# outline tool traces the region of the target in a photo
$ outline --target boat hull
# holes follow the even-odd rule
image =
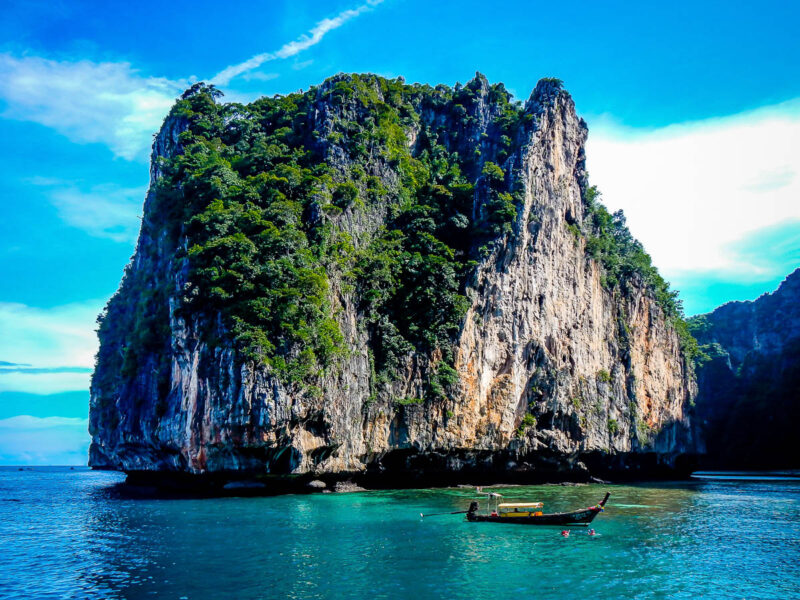
[[[597,515],[602,512],[610,494],[606,493],[605,499],[596,506],[571,512],[546,514],[526,516],[506,516],[478,514],[476,508],[471,507],[466,516],[467,520],[471,522],[485,522],[515,524],[532,525],[587,525],[592,522]]]

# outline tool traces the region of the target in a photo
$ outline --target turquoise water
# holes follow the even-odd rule
[[[346,494],[190,500],[122,500],[108,490],[120,474],[61,469],[0,469],[0,598],[157,598],[184,599],[327,598],[541,598],[800,598],[800,483],[703,481],[675,484],[514,487],[501,491],[508,496],[544,501],[548,511],[578,508],[598,502],[607,488],[612,493],[608,508],[593,524],[599,535],[592,539],[579,527],[564,539],[556,528],[466,523],[461,515],[421,518],[418,513],[466,509],[471,494],[465,489],[387,491]]]

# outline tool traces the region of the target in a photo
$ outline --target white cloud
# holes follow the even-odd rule
[[[66,391],[80,391],[89,389],[91,372],[80,373],[64,372],[42,373],[23,371],[16,372],[0,372],[0,392],[13,391],[44,395],[58,393]]]
[[[85,419],[58,417],[39,418],[30,416],[18,416],[0,420],[0,464],[7,465],[86,465],[90,438],[87,430],[89,422]]]
[[[0,56],[0,97],[7,105],[3,116],[19,120],[32,121],[52,128],[75,142],[82,143],[99,142],[107,145],[115,155],[130,160],[147,160],[153,132],[157,131],[177,95],[188,85],[189,80],[173,81],[164,78],[143,76],[128,63],[80,61],[58,61],[32,56],[17,57],[3,52]]]
[[[264,81],[268,81],[273,80],[279,77],[279,73],[266,73],[258,71],[252,71],[254,72],[249,72],[242,75],[242,79],[249,81],[253,80]]]
[[[667,276],[693,272],[727,273],[730,277],[755,279],[773,275],[763,261],[742,261],[742,254],[730,251],[738,242],[760,230],[800,218],[800,99],[790,102],[729,117],[676,125],[644,132],[618,126],[603,120],[591,125],[586,157],[591,181],[598,186],[609,209],[624,209],[630,228],[652,255],[655,263]],[[763,256],[771,251],[764,247]]]
[[[49,308],[38,308],[16,303],[0,303],[0,360],[21,364],[28,364],[40,371],[23,369],[16,370],[6,369],[0,370],[0,391],[21,391],[41,394],[88,389],[90,372],[46,372],[61,367],[92,367],[97,346],[96,327],[96,318],[106,301],[95,300],[86,302],[57,306]]]
[[[310,31],[297,39],[284,45],[276,51],[260,54],[252,57],[244,62],[229,66],[221,71],[211,79],[211,83],[218,85],[226,85],[233,79],[245,73],[256,69],[265,63],[279,59],[284,59],[294,56],[307,49],[319,43],[327,33],[340,27],[352,19],[380,4],[384,0],[368,0],[366,3],[356,8],[343,11],[334,17],[324,19],[316,24]]]
[[[0,52],[0,99],[6,103],[2,117],[35,122],[53,129],[77,143],[102,143],[108,146],[116,156],[129,160],[147,161],[153,133],[157,131],[176,98],[195,78],[177,80],[143,75],[127,62],[58,61],[36,56],[18,56]],[[234,78],[253,71],[266,62],[292,57],[319,43],[327,33],[340,27],[384,0],[368,0],[364,4],[319,22],[307,33],[273,52],[260,54],[238,64],[229,66],[212,78],[211,82],[225,86]],[[249,79],[271,80],[278,74],[256,72],[248,75]]]
[[[145,187],[123,188],[114,184],[104,184],[92,186],[88,191],[84,191],[73,185],[57,184],[49,193],[50,200],[57,209],[62,220],[69,224],[97,237],[109,238],[118,242],[135,243],[139,230],[143,201],[146,191]]]
[[[42,418],[25,415],[21,415],[4,419],[0,419],[0,430],[15,429],[23,428],[28,429],[50,429],[56,427],[88,424],[86,419],[66,417],[50,417]]]
[[[296,63],[292,65],[292,69],[297,71],[302,70],[312,65],[314,61],[312,60],[314,59],[309,59],[309,60],[297,62]]]

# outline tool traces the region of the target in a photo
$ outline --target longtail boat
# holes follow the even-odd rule
[[[466,515],[467,520],[473,522],[486,522],[540,525],[588,525],[603,510],[611,493],[606,493],[604,499],[596,505],[570,512],[554,513],[546,514],[537,509],[543,508],[543,502],[500,502],[502,495],[494,493],[489,493],[487,498],[488,512],[483,513],[479,512],[479,501],[472,501]]]

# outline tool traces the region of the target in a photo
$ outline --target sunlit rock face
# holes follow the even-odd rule
[[[195,473],[234,472],[245,474],[372,474],[378,477],[479,473],[489,476],[573,476],[674,466],[676,460],[697,450],[687,412],[697,389],[674,326],[650,288],[634,273],[618,286],[607,286],[602,265],[587,254],[585,144],[587,129],[568,94],[553,80],[542,80],[519,112],[519,125],[501,140],[496,121],[502,110],[484,76],[468,83],[473,101],[460,112],[447,105],[432,108],[419,101],[402,126],[411,157],[435,127],[440,145],[471,160],[463,168],[474,185],[470,220],[475,222],[490,209],[486,162],[501,167],[505,189],[514,190],[515,213],[501,234],[473,242],[475,263],[460,291],[468,302],[448,346],[407,350],[391,377],[375,376],[375,332],[364,312],[363,291],[329,268],[328,304],[347,351],[307,384],[286,381],[271,367],[242,353],[233,340],[230,325],[219,315],[193,314],[181,309],[190,271],[188,244],[181,223],[173,223],[167,234],[154,199],[165,160],[181,154],[186,118],[172,113],[154,142],[151,190],[146,201],[143,226],[129,276],[161,294],[154,309],[163,311],[163,326],[147,340],[153,347],[125,369],[119,359],[137,332],[123,330],[126,316],[144,292],[124,283],[110,305],[100,332],[101,347],[92,386],[90,463],[97,468]],[[333,105],[324,92],[350,76],[338,76],[305,93],[313,95],[303,126],[320,138],[316,150],[336,174],[352,171],[352,159],[345,142],[333,135],[336,121],[361,123],[377,117],[355,98]],[[330,218],[331,228],[348,234],[356,248],[364,248],[388,223],[402,177],[391,160],[367,159],[367,173],[381,182],[386,195],[347,207]],[[447,355],[457,376],[434,398],[430,392],[430,380]],[[303,219],[322,218],[310,209]]]

